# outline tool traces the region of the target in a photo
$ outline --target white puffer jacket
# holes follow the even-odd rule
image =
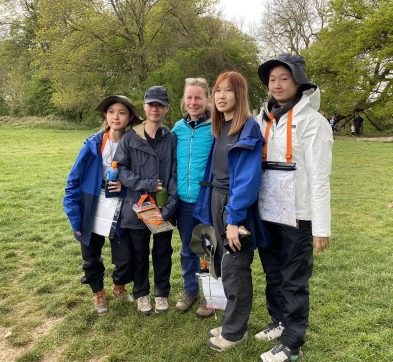
[[[326,237],[331,235],[330,185],[329,177],[331,173],[333,136],[331,128],[327,120],[318,112],[320,101],[320,92],[318,88],[305,91],[302,98],[294,107],[292,129],[293,160],[296,164],[295,179],[296,201],[296,218],[300,220],[312,220],[312,236]],[[286,162],[285,158],[287,142],[287,125],[288,112],[280,118],[278,125],[274,121],[270,128],[267,153],[267,161],[275,161]],[[266,122],[263,118],[263,113],[269,114],[266,104],[257,119],[264,137],[266,132]]]

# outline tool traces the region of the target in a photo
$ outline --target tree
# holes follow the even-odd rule
[[[214,2],[210,0],[132,0],[128,1],[120,0],[103,1],[83,0],[60,0],[55,3],[48,0],[42,0],[41,4],[40,23],[41,29],[38,35],[38,40],[47,46],[38,48],[37,55],[41,66],[54,84],[54,101],[57,106],[66,109],[76,109],[82,111],[92,99],[97,100],[106,93],[124,93],[132,96],[152,71],[158,68],[168,59],[172,58],[179,48],[187,47],[197,37],[198,19],[205,11],[209,11],[209,5]]]
[[[332,3],[332,18],[328,26],[321,31],[317,41],[308,49],[304,52],[315,82],[320,85],[323,92],[322,103],[323,109],[329,113],[336,112],[350,120],[355,111],[362,111],[378,130],[393,130],[392,116],[393,112],[393,29],[392,25],[393,13],[392,0],[351,0],[345,1],[337,0]]]
[[[264,12],[259,30],[257,32],[257,37],[261,43],[262,55],[267,58],[273,57],[283,52],[299,54],[301,50],[310,46],[312,42],[318,38],[318,33],[326,24],[327,10],[326,6],[327,0],[270,0],[267,4]]]
[[[25,113],[36,114],[41,108],[43,113],[51,111],[60,112],[78,120],[96,117],[94,106],[104,95],[116,93],[128,95],[141,108],[145,88],[155,84],[167,85],[172,100],[169,121],[173,122],[181,116],[180,101],[184,85],[184,77],[205,77],[212,83],[220,72],[226,69],[239,70],[249,79],[251,104],[258,108],[265,91],[257,76],[258,50],[255,41],[232,24],[219,18],[212,8],[217,0],[56,0],[20,0],[13,3],[18,9],[15,19],[7,19],[0,48],[7,56],[18,49],[17,61],[13,63],[7,60],[6,76],[10,85],[20,90],[19,102]],[[0,91],[9,97],[10,89],[2,85],[0,75]],[[12,74],[25,76],[24,80],[10,79]],[[22,73],[18,67],[21,63],[27,68]],[[10,4],[10,1],[0,0],[0,4]],[[9,27],[17,30],[13,32],[8,31]],[[10,48],[2,47],[3,42]],[[29,23],[29,27],[21,26]],[[41,107],[47,103],[49,107]]]

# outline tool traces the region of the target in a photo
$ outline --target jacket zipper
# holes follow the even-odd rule
[[[194,133],[195,129],[192,129],[192,132],[190,140],[189,153],[188,173],[188,190],[189,202],[191,203],[190,183],[191,179],[190,175],[191,167],[192,148],[192,145]]]

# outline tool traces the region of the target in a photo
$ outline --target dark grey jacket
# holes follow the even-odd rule
[[[134,127],[123,136],[118,147],[114,159],[119,163],[119,180],[127,189],[121,213],[121,228],[140,229],[144,228],[144,224],[138,218],[132,207],[140,198],[143,193],[147,193],[155,198],[155,192],[159,179],[163,184],[168,190],[168,201],[161,211],[163,219],[166,221],[173,218],[175,214],[177,201],[177,180],[176,137],[164,126],[160,128],[162,133],[161,137],[157,139],[157,149],[155,150],[150,146],[144,135],[144,123]]]

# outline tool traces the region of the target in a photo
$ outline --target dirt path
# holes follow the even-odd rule
[[[0,326],[0,362],[12,362],[16,360],[16,358],[20,356],[32,348],[38,339],[48,334],[57,323],[63,319],[61,318],[51,318],[45,320],[44,323],[39,326],[31,332],[32,337],[32,341],[28,345],[21,347],[16,347],[11,344],[8,340],[12,335],[11,329]],[[51,361],[55,361],[52,358]]]
[[[393,142],[393,136],[389,136],[391,137],[375,137],[369,138],[365,137],[359,138],[356,140],[362,142],[362,141],[369,142],[367,141],[374,142],[380,142],[389,143]]]

